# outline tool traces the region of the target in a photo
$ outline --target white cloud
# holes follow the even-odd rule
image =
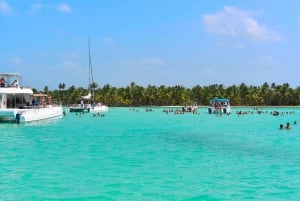
[[[4,0],[0,0],[0,13],[6,14],[11,12],[12,10],[8,3]]]
[[[237,9],[237,8],[229,6],[225,6],[223,10],[212,14],[205,14],[201,17],[206,28],[210,32],[231,37],[238,38],[255,40],[264,41],[279,41],[284,39],[278,34],[274,31],[269,29],[265,26],[260,24],[256,19],[254,19],[251,13],[247,11]]]
[[[62,12],[68,13],[72,12],[72,11],[71,7],[67,4],[65,3],[61,3],[63,4],[58,5],[57,9]]]
[[[33,13],[37,13],[42,9],[43,5],[39,2],[32,4],[31,7],[31,12]]]
[[[60,11],[58,12],[68,13],[72,12],[72,11],[71,7],[67,4],[66,3],[62,3],[58,5],[46,4],[40,3],[42,2],[38,2],[31,5],[31,12],[35,14],[39,12],[43,9],[50,9]]]

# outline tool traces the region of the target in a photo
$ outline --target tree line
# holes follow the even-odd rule
[[[89,87],[92,91],[94,95],[94,101],[98,103],[99,102],[109,106],[163,106],[172,105],[176,106],[181,105],[191,105],[195,103],[199,105],[208,105],[209,100],[214,97],[222,97],[229,98],[231,105],[242,106],[257,106],[261,105],[272,106],[293,106],[300,105],[300,86],[293,88],[287,83],[280,85],[273,83],[270,85],[266,82],[260,86],[248,86],[244,83],[237,85],[233,85],[226,87],[222,84],[214,84],[207,86],[202,86],[198,85],[191,88],[187,88],[181,85],[169,86],[161,85],[159,86],[149,85],[145,87],[138,85],[134,82],[131,82],[129,86],[119,88],[106,84],[101,88],[94,82]],[[75,86],[66,87],[65,83],[59,83],[57,90],[49,91],[47,86],[45,86],[44,91],[38,91],[34,89],[34,92],[42,92],[61,102],[65,106],[80,102],[81,96],[85,96],[89,91],[88,89],[81,87],[76,88]]]

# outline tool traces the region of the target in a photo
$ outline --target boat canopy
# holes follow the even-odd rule
[[[0,76],[9,77],[21,77],[21,74],[19,73],[0,73]]]
[[[3,78],[4,78],[4,82],[9,86],[13,84],[9,84],[13,81],[16,80],[19,82],[18,85],[21,83],[22,79],[21,74],[19,73],[0,73],[1,80]]]
[[[229,102],[229,99],[225,98],[214,98],[209,101],[211,102]]]
[[[47,97],[48,95],[47,94],[39,93],[37,94],[33,94],[34,97]]]

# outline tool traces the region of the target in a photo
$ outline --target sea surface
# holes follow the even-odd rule
[[[252,108],[248,108],[233,108],[231,116],[224,115],[220,116],[207,114],[207,108],[199,108],[198,114],[187,113],[183,114],[174,114],[174,110],[167,113],[163,112],[164,108],[152,108],[153,112],[146,112],[144,108],[112,108],[104,117],[87,114],[81,115],[69,112],[63,119],[25,124],[0,124],[0,201],[53,201],[57,200],[72,201],[116,200],[145,201],[168,201],[177,200],[188,201],[235,200],[300,201],[300,108],[259,108],[260,114]],[[279,130],[279,124],[291,123],[292,129]],[[275,110],[280,112],[279,116],[274,116],[270,113]],[[244,115],[236,115],[237,111],[248,112]]]

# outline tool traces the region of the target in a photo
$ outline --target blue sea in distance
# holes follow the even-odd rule
[[[232,108],[232,115],[209,115],[206,108],[199,108],[199,114],[188,113],[176,116],[174,112],[164,113],[162,108],[153,108],[154,112],[146,112],[144,108],[111,108],[105,117],[95,116],[91,114],[77,115],[69,112],[63,119],[25,124],[0,124],[0,200],[7,201],[21,200],[26,201],[44,201],[65,200],[69,201],[120,200],[140,201],[181,200],[185,201],[236,200],[263,200],[274,201],[291,200],[300,201],[300,108],[261,108],[261,114],[250,108]],[[279,130],[279,124],[291,123],[293,129],[287,130]],[[280,111],[280,116],[274,116],[269,113],[275,110]],[[248,111],[247,115],[237,115],[236,111]],[[294,120],[299,123],[294,126]]]

